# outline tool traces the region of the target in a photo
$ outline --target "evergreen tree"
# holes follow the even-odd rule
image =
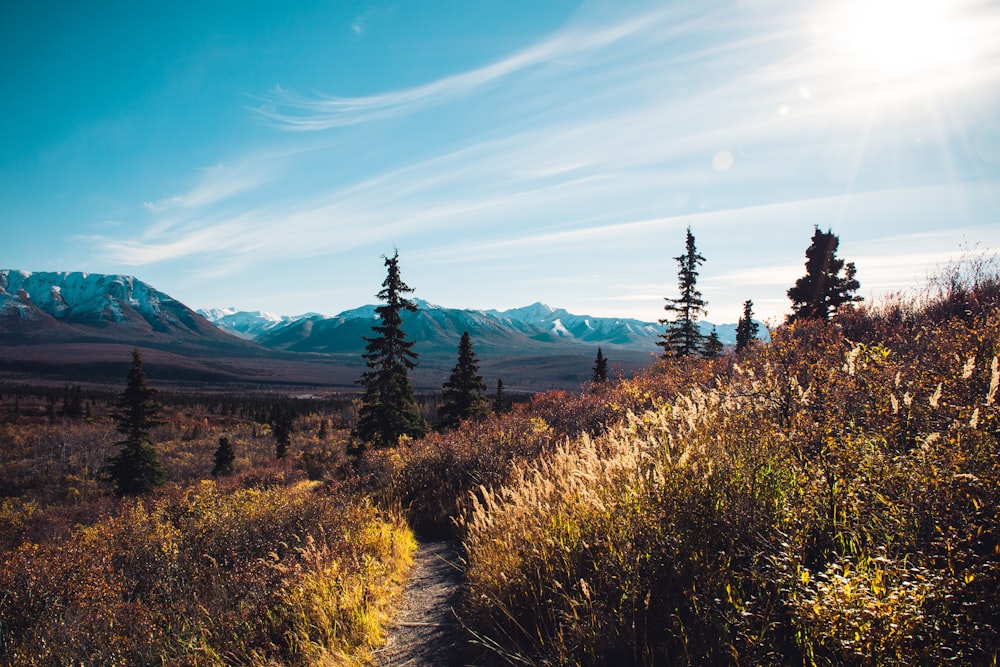
[[[497,387],[493,402],[493,410],[495,414],[501,414],[507,412],[509,409],[510,405],[504,389],[502,378],[499,378],[497,382]]]
[[[709,335],[705,340],[702,352],[703,356],[707,358],[713,358],[717,357],[722,353],[724,346],[719,337],[715,326],[714,325]]]
[[[592,369],[593,373],[592,380],[595,383],[603,382],[607,380],[607,373],[608,369],[607,364],[607,358],[603,356],[602,348],[599,346],[595,360],[595,364]]]
[[[366,351],[363,356],[369,369],[357,382],[365,388],[354,434],[363,442],[370,442],[381,447],[395,446],[402,435],[420,437],[426,433],[426,424],[416,408],[415,394],[407,374],[416,367],[417,354],[412,349],[414,342],[408,341],[401,325],[403,311],[416,312],[417,306],[403,295],[414,291],[403,283],[400,276],[397,251],[392,258],[384,258],[387,269],[387,276],[378,295],[383,304],[376,309],[381,323],[372,329],[378,335],[366,338]]]
[[[211,472],[212,477],[226,476],[232,474],[234,468],[235,452],[228,437],[223,436],[219,438],[219,444],[214,456],[214,466]]]
[[[294,411],[287,401],[282,400],[273,404],[268,419],[269,424],[276,443],[276,458],[281,459],[286,457],[291,443],[291,436],[294,426]]]
[[[660,320],[660,324],[666,325],[666,330],[657,344],[663,348],[663,357],[681,357],[696,353],[702,349],[705,339],[697,324],[700,315],[705,313],[706,302],[696,287],[699,266],[706,260],[696,249],[694,237],[689,227],[686,234],[686,249],[684,254],[675,258],[679,265],[678,282],[680,296],[676,299],[666,298],[667,303],[663,308],[674,317]]]
[[[443,402],[438,412],[438,428],[445,429],[457,427],[462,420],[485,415],[488,411],[486,397],[482,394],[487,388],[479,372],[479,364],[473,349],[469,333],[464,331],[458,349],[458,360],[449,378],[443,385]]]
[[[856,268],[853,262],[847,263],[835,256],[839,245],[839,238],[829,230],[824,233],[816,226],[810,245],[806,251],[806,275],[798,279],[793,287],[786,292],[792,303],[792,314],[787,318],[789,322],[808,319],[820,319],[826,321],[844,304],[859,301],[860,297],[853,295],[861,286],[855,277]]]
[[[753,315],[752,310],[753,304],[752,300],[747,300],[744,304],[743,314],[739,320],[737,325],[736,336],[736,352],[740,353],[757,339],[759,331],[759,324],[753,320]]]
[[[144,494],[161,485],[166,479],[156,450],[152,445],[150,429],[161,423],[156,417],[162,407],[156,400],[156,390],[147,386],[140,351],[134,348],[132,364],[128,376],[126,389],[119,395],[116,404],[117,410],[112,416],[116,424],[116,430],[125,437],[118,443],[121,447],[119,453],[107,461],[104,468],[105,473],[115,484],[116,494],[120,496]]]

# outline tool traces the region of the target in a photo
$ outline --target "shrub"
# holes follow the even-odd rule
[[[120,513],[90,527],[78,527],[66,541],[38,544],[28,543],[7,554],[0,565],[0,588],[7,592],[0,601],[0,662],[7,664],[71,664],[83,659],[102,664],[218,664],[222,662],[304,664],[363,655],[366,647],[379,643],[393,593],[409,564],[415,541],[399,517],[385,516],[362,499],[328,494],[313,485],[222,491],[212,482],[207,482],[156,500],[125,502]]]

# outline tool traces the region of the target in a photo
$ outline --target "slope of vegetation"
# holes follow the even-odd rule
[[[315,492],[309,485],[224,491],[210,481],[148,501],[129,501],[117,513],[90,526],[76,528],[68,539],[43,544],[27,543],[7,555],[0,570],[0,588],[8,592],[0,603],[6,662],[13,664],[72,664],[84,657],[93,664],[221,664],[225,662],[307,664],[340,658],[378,640],[388,612],[386,589],[400,583],[414,545],[403,523],[382,519],[370,505]]]
[[[0,663],[15,665],[58,664],[328,664],[360,663],[371,648],[380,644],[416,544],[400,512],[376,508],[368,499],[333,480],[346,457],[344,432],[329,427],[331,415],[317,402],[302,402],[292,442],[296,456],[276,462],[274,439],[267,425],[213,404],[172,406],[153,435],[170,481],[164,489],[139,499],[115,499],[100,467],[115,450],[115,427],[102,414],[108,405],[90,404],[91,419],[54,417],[23,386],[4,394],[7,422],[0,428],[3,461],[0,483],[6,494],[0,509]],[[232,440],[236,454],[234,476],[208,480],[213,454],[222,435]],[[268,399],[247,401],[266,416]]]
[[[462,618],[476,640],[505,662],[559,664],[995,664],[1000,646],[1000,455],[997,445],[1000,372],[1000,286],[994,277],[955,275],[933,299],[905,299],[842,314],[831,323],[804,321],[774,331],[771,344],[752,346],[738,358],[666,360],[641,377],[576,395],[543,395],[515,414],[424,439],[402,452],[384,454],[389,488],[409,503],[416,520],[445,530],[452,515],[466,555],[468,587]]]

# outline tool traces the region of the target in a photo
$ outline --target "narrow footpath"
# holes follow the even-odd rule
[[[388,632],[386,644],[374,653],[375,664],[381,667],[445,667],[451,664],[450,659],[455,654],[459,639],[458,623],[454,611],[460,594],[461,572],[458,563],[458,555],[453,544],[449,542],[424,542],[419,545],[411,578],[406,587],[402,604]]]

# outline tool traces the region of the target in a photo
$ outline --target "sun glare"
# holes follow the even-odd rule
[[[969,18],[961,16],[959,2],[941,0],[861,0],[857,2],[845,2],[824,28],[838,52],[838,59],[861,77],[892,81],[923,81],[944,84],[960,79],[968,66],[971,53]]]

